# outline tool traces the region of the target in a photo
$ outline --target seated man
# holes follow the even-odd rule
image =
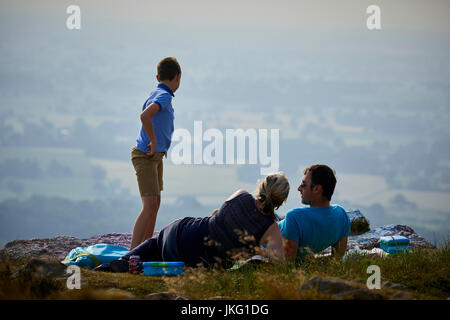
[[[332,255],[337,255],[341,257],[345,254],[348,236],[350,231],[350,220],[347,214],[343,208],[337,205],[330,206],[330,201],[336,185],[336,178],[333,170],[325,165],[314,165],[304,170],[304,176],[298,190],[301,194],[302,203],[311,206],[308,208],[299,208],[290,210],[286,215],[284,219],[278,222],[282,234],[285,253],[285,258],[291,261],[305,256],[305,248],[309,248],[313,253],[317,253],[332,245]]]

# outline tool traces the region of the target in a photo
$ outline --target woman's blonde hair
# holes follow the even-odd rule
[[[267,176],[259,183],[256,193],[256,199],[259,200],[262,205],[262,210],[264,214],[270,215],[276,220],[274,212],[277,209],[286,201],[289,193],[290,188],[288,179],[283,172],[274,173]]]

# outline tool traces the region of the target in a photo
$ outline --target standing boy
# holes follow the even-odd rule
[[[134,248],[147,239],[153,236],[156,219],[160,204],[160,193],[163,188],[163,160],[164,154],[167,158],[167,152],[170,146],[174,127],[174,111],[172,105],[172,97],[174,97],[174,92],[179,88],[181,76],[181,69],[179,64],[175,58],[171,57],[166,57],[158,63],[156,79],[159,83],[157,87],[143,105],[140,117],[142,124],[140,132],[137,139],[137,144],[132,150],[131,155],[131,159],[136,172],[137,179],[142,202],[142,210],[134,225],[130,250]]]

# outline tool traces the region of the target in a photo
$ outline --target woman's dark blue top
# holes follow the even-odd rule
[[[254,197],[247,192],[245,192],[225,202],[214,216],[203,218],[186,218],[181,220],[179,227],[181,227],[178,237],[178,243],[179,253],[184,259],[185,263],[202,263],[208,265],[218,263],[227,268],[231,262],[229,258],[235,254],[246,250],[250,250],[258,245],[263,235],[266,231],[274,222],[273,218],[260,212],[256,206]]]

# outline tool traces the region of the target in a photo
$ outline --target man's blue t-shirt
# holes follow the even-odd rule
[[[174,95],[171,89],[166,85],[162,83],[159,83],[156,90],[153,91],[142,107],[142,111],[152,103],[156,103],[160,106],[160,110],[153,117],[152,121],[157,144],[155,153],[163,152],[167,152],[170,146],[173,132],[174,130],[174,112],[171,101]],[[146,153],[147,145],[151,142],[142,125],[137,140],[137,148]]]
[[[344,209],[341,206],[335,205],[327,207],[299,208],[290,210],[286,215],[284,219],[278,222],[283,237],[298,243],[299,250],[297,255],[301,257],[304,253],[303,249],[307,247],[311,249],[315,254],[329,247],[336,244],[341,238],[349,235],[350,229],[350,220]]]

